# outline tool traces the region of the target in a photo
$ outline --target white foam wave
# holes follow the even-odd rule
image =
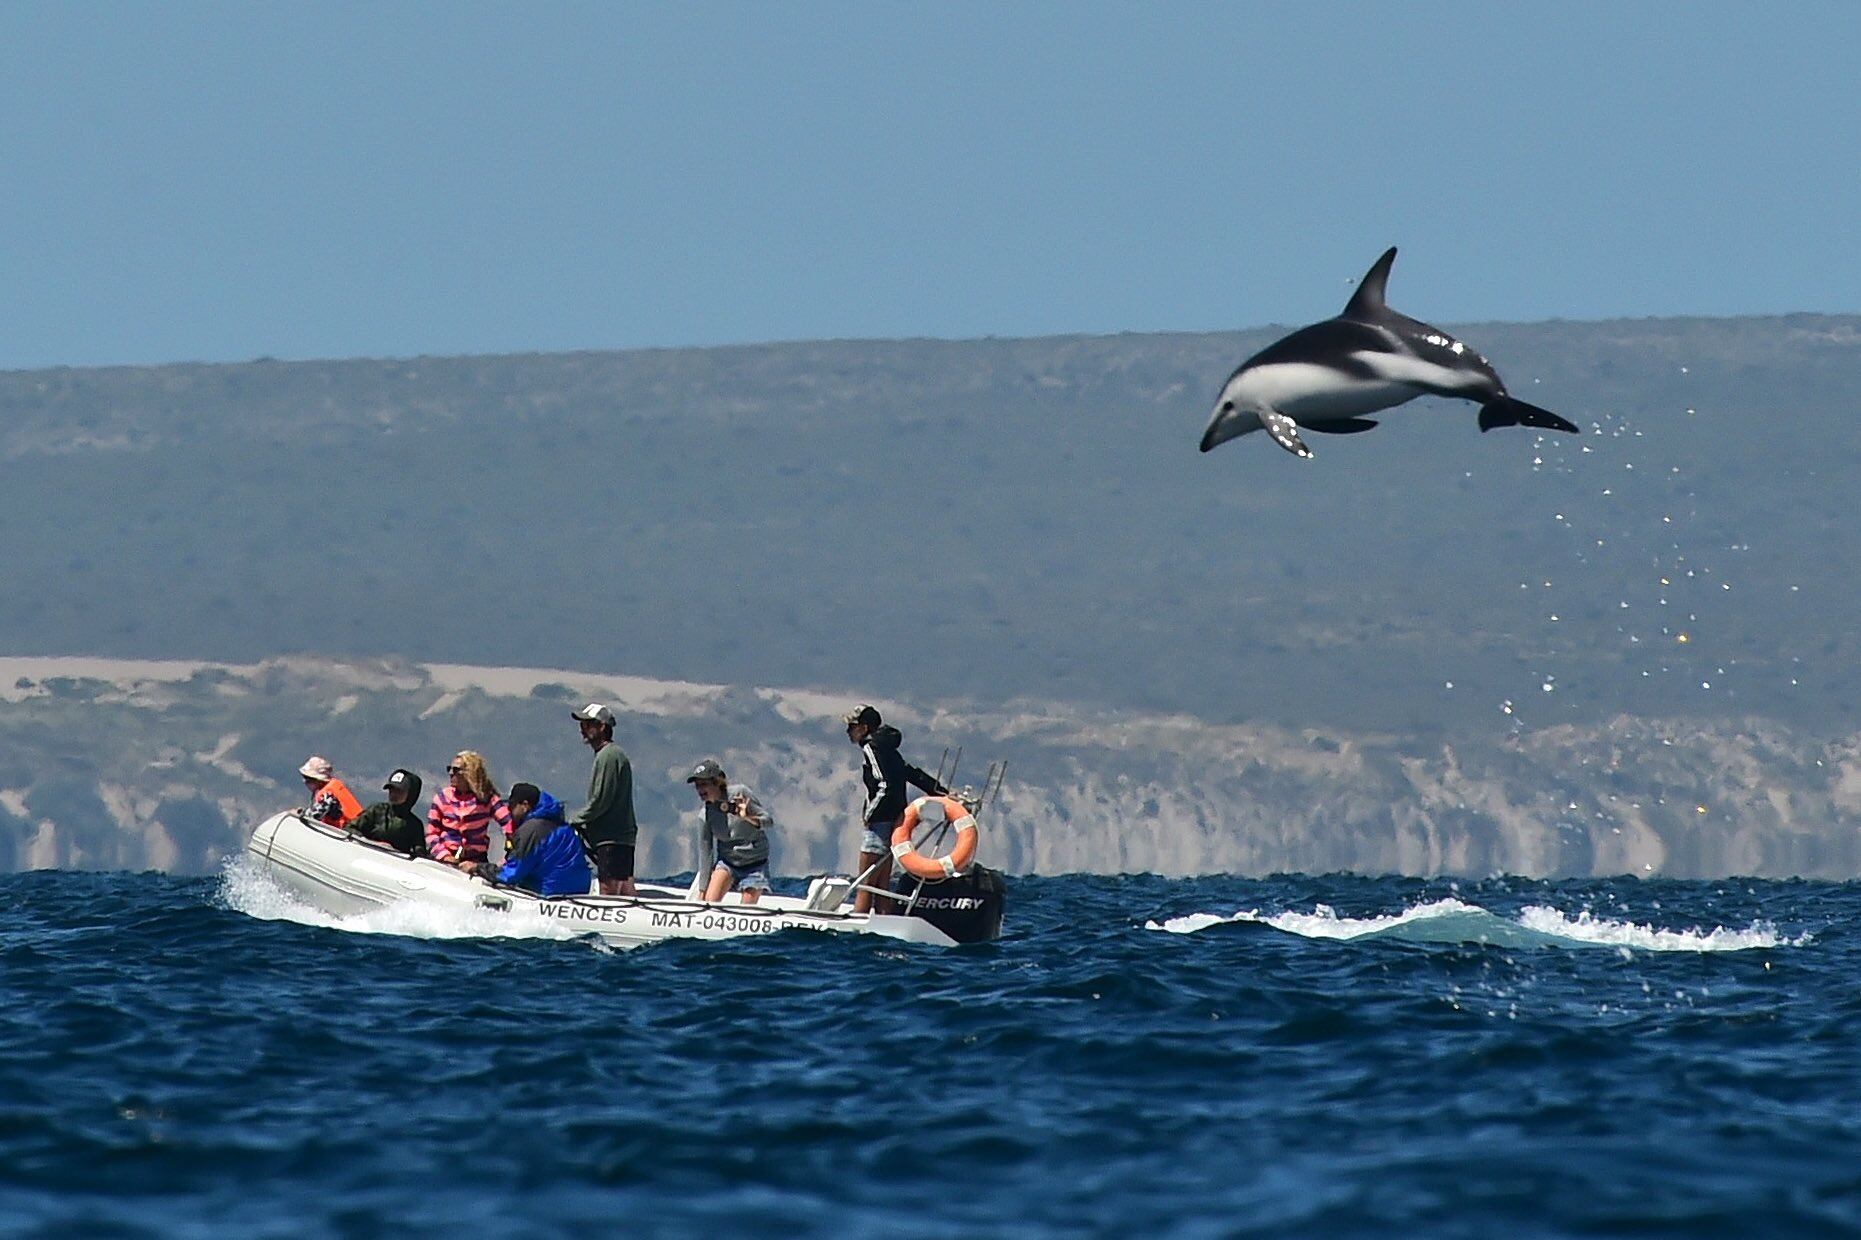
[[[1713,952],[1804,946],[1812,940],[1808,932],[1794,937],[1781,934],[1775,927],[1759,921],[1742,930],[1729,928],[1671,930],[1630,922],[1599,918],[1585,910],[1573,918],[1546,906],[1531,906],[1520,911],[1519,924],[1537,932],[1573,942],[1654,951],[1680,951]]]
[[[1145,929],[1181,934],[1189,934],[1216,925],[1259,920],[1256,911],[1246,911],[1227,916],[1205,913],[1195,913],[1169,919],[1161,923],[1153,919],[1145,923]]]
[[[1411,942],[1450,943],[1472,942],[1503,946],[1556,946],[1605,947],[1662,952],[1720,952],[1807,945],[1811,935],[1788,937],[1766,923],[1754,923],[1743,930],[1721,927],[1674,930],[1598,917],[1586,910],[1572,917],[1545,906],[1529,906],[1512,919],[1456,899],[1450,898],[1415,905],[1395,914],[1362,918],[1340,917],[1333,908],[1320,904],[1310,913],[1290,911],[1265,915],[1254,909],[1223,916],[1201,912],[1144,924],[1146,929],[1188,935],[1222,924],[1257,923],[1306,938],[1342,941],[1381,937]]]
[[[1189,914],[1160,923],[1153,920],[1146,923],[1147,929],[1183,934],[1192,933],[1220,924],[1254,922],[1305,937],[1344,940],[1355,939],[1426,921],[1459,915],[1491,916],[1478,907],[1451,898],[1414,906],[1395,915],[1364,918],[1340,917],[1331,906],[1318,904],[1310,914],[1289,911],[1265,916],[1257,910],[1240,911],[1226,917],[1205,913]]]
[[[304,904],[276,883],[267,873],[240,856],[226,863],[218,899],[227,908],[262,920],[283,921],[352,933],[394,935],[424,939],[517,938],[565,941],[590,938],[586,931],[578,931],[542,918],[513,918],[500,911],[481,908],[449,908],[406,902],[364,913],[341,916]]]
[[[1259,919],[1277,929],[1311,938],[1350,940],[1406,928],[1422,929],[1425,923],[1456,920],[1492,918],[1484,909],[1450,898],[1414,906],[1394,915],[1364,918],[1341,917],[1329,906],[1317,905],[1311,914],[1287,912]]]

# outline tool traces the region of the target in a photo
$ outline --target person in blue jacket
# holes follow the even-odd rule
[[[532,783],[516,783],[506,798],[515,830],[496,881],[526,889],[546,897],[588,894],[593,876],[578,832],[566,823],[566,808],[555,798]]]

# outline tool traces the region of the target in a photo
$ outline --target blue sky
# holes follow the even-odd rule
[[[1860,4],[852,4],[0,4],[0,368],[203,360],[472,353],[854,337],[1024,335],[1236,328],[1328,316],[1384,245],[1401,244],[1391,302],[1435,322],[1861,310]]]

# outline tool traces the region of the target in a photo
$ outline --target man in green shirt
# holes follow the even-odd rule
[[[613,741],[614,713],[605,704],[591,703],[571,715],[579,724],[582,739],[595,753],[587,803],[569,818],[594,857],[601,895],[636,895],[634,874],[637,822],[634,813],[630,759]]]

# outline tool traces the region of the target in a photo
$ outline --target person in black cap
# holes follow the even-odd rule
[[[949,795],[949,790],[933,776],[906,762],[900,752],[902,736],[898,729],[884,724],[879,711],[871,705],[861,705],[843,717],[849,741],[860,748],[862,755],[861,775],[867,797],[862,817],[863,831],[856,874],[873,871],[855,894],[855,912],[864,913],[873,909],[873,896],[865,886],[887,887],[891,874],[891,836],[907,805],[907,783],[933,795]],[[892,901],[880,898],[878,912],[891,912]]]
[[[403,768],[394,770],[384,785],[388,799],[369,806],[349,824],[349,830],[357,836],[385,844],[411,857],[425,857],[425,823],[412,811],[422,789],[422,779],[416,774]]]
[[[578,831],[566,823],[566,810],[558,800],[532,783],[520,782],[511,787],[507,800],[515,831],[496,879],[499,883],[525,888],[547,897],[588,894],[591,886],[591,872]]]

